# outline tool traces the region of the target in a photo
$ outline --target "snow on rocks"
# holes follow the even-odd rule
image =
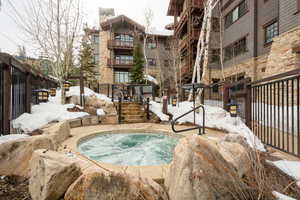
[[[72,104],[67,104],[65,105],[57,104],[49,102],[50,103],[42,103],[38,105],[33,106],[32,109],[32,114],[26,113],[23,114],[15,120],[13,122],[13,127],[22,129],[25,133],[29,133],[46,125],[50,122],[55,121],[59,121],[75,119],[89,115],[88,113],[82,112],[71,112],[67,111],[68,108],[72,108],[75,106]]]
[[[246,140],[250,147],[255,148],[261,151],[266,151],[262,143],[244,123],[239,117],[233,119],[228,112],[221,108],[212,106],[204,105],[205,109],[205,126],[209,128],[214,128],[225,131],[229,133],[242,135]],[[168,112],[172,114],[174,119],[185,113],[189,111],[193,108],[193,102],[181,102],[178,107],[172,107],[170,104],[168,107]],[[162,104],[158,103],[152,101],[151,103],[150,110],[154,113],[163,121],[168,121],[169,116],[162,113]],[[193,123],[194,119],[193,118],[193,113],[191,113],[177,121],[180,123],[188,122]],[[200,112],[196,114],[196,123],[202,125],[202,109]]]
[[[1,136],[0,134],[0,144],[1,144],[12,141],[19,139],[23,139],[24,138],[29,137],[29,135],[23,134],[10,134],[12,135],[7,135]]]
[[[156,79],[150,75],[145,75],[145,79],[157,85],[160,83],[156,80],[158,79]]]
[[[278,200],[297,200],[293,198],[280,193],[275,191],[272,192],[272,193],[274,197]]]
[[[99,99],[106,101],[110,101],[112,100],[105,95],[97,93],[90,89],[85,87],[84,90],[84,96],[95,96]],[[69,88],[71,89],[67,92],[66,91],[66,96],[80,96],[80,87],[78,86],[74,86]]]
[[[97,109],[97,116],[101,116],[105,115],[105,113],[103,109]]]

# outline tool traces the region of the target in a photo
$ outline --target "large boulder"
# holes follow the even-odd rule
[[[61,198],[65,193],[70,185],[81,175],[80,167],[76,163],[76,161],[63,154],[58,153],[53,151],[49,151],[42,149],[34,152],[30,165],[30,170],[29,189],[31,196],[33,200],[57,200]]]
[[[55,146],[51,138],[47,136],[33,136],[8,142],[0,145],[0,175],[15,175],[28,177],[29,169],[29,164],[32,157],[33,152],[38,149],[49,149],[54,150]]]
[[[0,175],[15,175],[28,177],[28,174],[30,170],[29,165],[32,155],[34,151],[40,149],[57,150],[61,145],[63,141],[70,137],[70,127],[69,123],[65,121],[60,123],[52,124],[48,127],[42,130],[43,135],[29,137],[8,142],[4,143],[0,145]]]
[[[110,200],[114,199],[123,200],[168,200],[168,196],[166,192],[162,188],[162,187],[155,182],[149,179],[134,177],[130,175],[122,173],[108,173],[93,172],[83,175],[72,184],[69,188],[65,195],[65,200]]]
[[[218,142],[210,140],[198,135],[192,135],[180,140],[179,144],[176,146],[174,154],[174,159],[167,174],[165,182],[171,200],[213,200],[218,199],[227,200],[235,199],[234,197],[238,196],[241,191],[246,190],[246,186],[242,181],[234,165],[227,161],[225,159],[219,151],[225,147],[218,147]],[[226,156],[230,157],[229,152]]]
[[[43,129],[44,135],[46,135],[50,136],[53,141],[53,142],[56,146],[57,149],[61,143],[68,139],[70,136],[71,138],[70,129],[70,124],[68,121],[64,121],[62,122],[61,122],[54,124],[47,128]]]

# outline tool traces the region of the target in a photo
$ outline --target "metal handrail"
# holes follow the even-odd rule
[[[193,130],[199,129],[199,135],[201,135],[205,134],[205,109],[203,105],[201,105],[184,114],[180,116],[173,120],[172,119],[171,125],[172,123],[172,129],[175,133],[179,133]],[[196,127],[192,128],[185,129],[181,130],[176,130],[175,127],[177,121],[182,118],[191,113],[196,111],[196,110],[200,109],[201,107],[203,111],[203,123],[202,121],[203,126],[197,125],[195,123]],[[202,132],[201,130],[202,128]]]

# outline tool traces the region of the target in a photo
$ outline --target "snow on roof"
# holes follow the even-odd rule
[[[9,134],[11,135],[7,135],[1,136],[0,134],[0,144],[1,144],[12,141],[19,139],[22,139],[30,136],[26,135],[27,134]]]
[[[172,36],[174,33],[174,31],[168,30],[158,30],[155,28],[151,28],[148,32],[147,30],[147,34],[155,35],[166,36]]]

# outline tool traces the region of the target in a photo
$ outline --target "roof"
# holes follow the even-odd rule
[[[170,0],[169,7],[168,6],[167,16],[174,16],[175,14],[176,8],[179,8],[183,5],[184,1],[185,0]]]
[[[100,24],[103,30],[108,30],[106,29],[110,28],[110,25],[113,24],[121,22],[126,22],[132,25],[133,26],[134,26],[139,30],[143,32],[145,31],[145,27],[136,22],[124,15],[119,15],[119,16],[111,18],[105,21]]]

